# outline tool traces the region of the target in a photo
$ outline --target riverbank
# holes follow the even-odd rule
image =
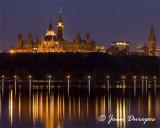
[[[120,76],[125,75],[127,79],[128,78],[132,78],[135,74],[137,77],[146,76],[151,77],[155,76],[160,77],[160,58],[156,57],[146,56],[116,56],[110,55],[103,53],[35,53],[37,54],[31,53],[23,53],[19,54],[1,53],[0,56],[0,73],[1,75],[5,75],[5,77],[12,77],[15,75],[19,76],[21,78],[25,78],[29,76],[30,75],[36,79],[36,78],[41,79],[46,79],[49,75],[54,76],[55,79],[66,79],[67,74],[68,76],[69,74],[72,79],[87,79],[88,75],[90,75],[94,80],[94,78],[99,79],[104,79],[108,74],[112,78],[117,79],[115,78],[120,78]]]

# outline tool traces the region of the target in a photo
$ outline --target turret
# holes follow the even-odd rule
[[[154,29],[152,24],[151,27],[150,32],[149,41],[156,41],[154,33]]]
[[[31,43],[31,33],[28,33],[28,43]]]
[[[18,41],[19,49],[23,48],[22,47],[22,34],[20,32],[18,35]]]
[[[76,36],[77,36],[77,43],[80,43],[80,36],[79,31]]]
[[[38,37],[36,37],[36,41],[38,41]]]
[[[64,40],[64,26],[62,16],[62,12],[60,7],[59,21],[58,19],[57,30],[57,39],[60,41]]]
[[[89,44],[90,39],[89,34],[87,31],[86,36],[86,43]]]
[[[153,24],[151,27],[149,39],[149,55],[154,56],[155,56],[156,44],[156,39],[154,33]]]

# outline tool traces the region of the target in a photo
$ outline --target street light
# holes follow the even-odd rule
[[[67,79],[70,79],[70,75],[67,75]]]
[[[14,78],[16,79],[17,77],[15,74]]]
[[[126,76],[125,76],[120,77],[124,80],[125,78],[126,80]]]
[[[138,77],[136,76],[132,77],[135,79]]]
[[[107,79],[110,79],[110,77],[111,76],[107,75]]]
[[[144,76],[142,76],[142,79],[144,79]]]
[[[31,77],[33,76],[29,75],[29,79],[33,78]]]

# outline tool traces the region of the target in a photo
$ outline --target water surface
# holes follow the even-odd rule
[[[51,83],[45,82],[18,81],[11,81],[9,82],[5,81],[1,81],[0,102],[0,126],[3,127],[63,127],[73,128],[71,127],[87,127],[98,128],[102,127],[133,128],[139,128],[146,127],[144,128],[160,127],[160,93],[159,82],[151,81],[152,82],[146,81],[132,81],[128,82],[124,81],[117,81],[110,82],[110,81],[100,84],[90,81],[82,83],[78,83],[67,81],[63,83],[55,83],[51,81]],[[127,116],[132,115],[137,118],[154,118],[157,120],[150,122],[146,122],[144,125],[143,122],[133,121],[129,122]],[[108,125],[109,116],[112,115],[116,118],[123,118],[123,121],[113,121]],[[101,115],[105,115],[106,119],[101,122],[97,119]]]

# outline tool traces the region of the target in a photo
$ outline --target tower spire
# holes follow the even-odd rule
[[[151,25],[150,33],[149,38],[149,47],[148,45],[149,49],[149,55],[154,56],[155,56],[156,46],[156,39],[154,33],[153,25]]]
[[[62,11],[62,7],[60,7],[60,14]]]
[[[60,11],[59,18],[58,22],[63,22],[62,15],[62,8],[60,6]]]
[[[62,16],[62,8],[60,8],[60,12],[57,26],[57,39],[60,41],[64,40],[64,26]]]
[[[153,25],[151,25],[150,33],[149,40],[151,41],[155,41],[156,39],[155,38]]]
[[[153,30],[153,25],[151,25],[151,33],[155,32]]]

